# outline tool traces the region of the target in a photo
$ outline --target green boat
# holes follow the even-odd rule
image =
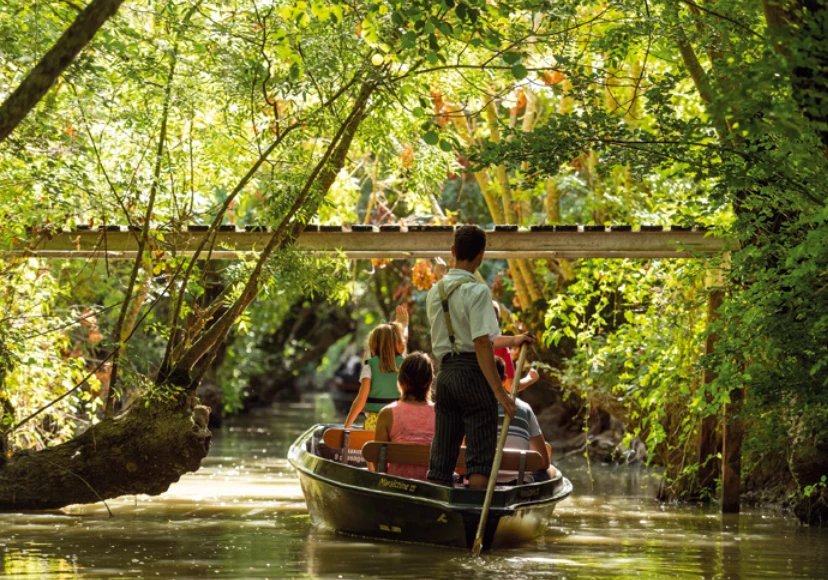
[[[474,490],[459,486],[451,487],[390,475],[381,471],[386,460],[384,448],[400,444],[365,443],[365,448],[380,449],[379,471],[370,471],[362,454],[348,441],[350,432],[341,430],[341,425],[318,425],[309,429],[296,440],[289,450],[288,460],[297,471],[312,521],[315,526],[337,532],[389,541],[411,542],[470,549],[473,543],[485,494],[485,490]],[[556,469],[550,480],[513,486],[497,486],[484,535],[483,549],[516,545],[542,535],[547,529],[557,504],[572,492],[572,484]],[[331,446],[327,432],[345,433],[344,445]]]

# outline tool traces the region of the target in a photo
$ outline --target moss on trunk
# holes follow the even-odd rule
[[[128,494],[159,494],[165,491],[185,473],[197,470],[209,449],[211,435],[207,427],[209,409],[197,404],[195,397],[187,397],[182,400],[156,401],[138,400],[133,407],[116,417],[102,421],[79,436],[61,445],[36,452],[21,452],[11,457],[0,469],[0,511],[54,509],[77,503],[91,503]]]

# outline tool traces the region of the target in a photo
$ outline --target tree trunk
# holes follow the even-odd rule
[[[6,100],[0,107],[0,144],[4,141],[31,110],[45,95],[57,79],[91,40],[106,21],[115,14],[124,0],[93,0],[81,13],[11,95]]]
[[[677,47],[700,98],[704,101],[704,105],[713,120],[720,141],[724,144],[729,135],[729,122],[718,111],[713,108],[714,94],[710,82],[709,76],[700,62],[680,23],[678,8],[678,2],[670,6],[670,12],[677,24],[676,37]]]
[[[147,407],[141,399],[129,410],[114,418],[104,420],[77,437],[61,445],[36,452],[22,452],[15,455],[0,467],[0,511],[39,509],[54,509],[76,503],[91,503],[128,494],[161,494],[184,473],[196,471],[209,449],[211,435],[207,428],[208,410],[189,398],[164,402],[153,400]]]
[[[546,195],[544,204],[546,213],[546,224],[560,224],[561,220],[560,203],[560,193],[558,189],[557,180],[554,178],[548,178],[546,185]]]
[[[517,216],[513,204],[506,165],[499,165],[494,168],[502,205],[502,213],[498,214],[504,219],[501,223],[517,225]],[[532,308],[533,296],[530,292],[530,284],[526,277],[526,270],[518,259],[509,259],[508,263],[522,311]],[[489,127],[491,140],[496,143],[501,143],[501,138],[498,124],[497,109],[493,100],[487,104],[485,111]],[[491,217],[497,222],[494,212]]]

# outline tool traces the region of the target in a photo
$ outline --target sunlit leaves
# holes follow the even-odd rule
[[[521,80],[525,78],[529,74],[525,66],[521,64],[516,64],[511,67],[512,74],[516,80]]]
[[[427,132],[423,135],[423,139],[427,144],[432,145],[437,145],[439,140],[439,135],[434,131],[432,130]]]
[[[3,302],[3,324],[0,330],[0,410],[3,423],[0,428],[9,428],[56,397],[64,394],[86,376],[85,360],[95,353],[94,344],[100,333],[96,324],[83,325],[75,321],[80,312],[67,309],[64,301],[68,296],[68,289],[59,285],[59,278],[36,260],[23,260],[5,264],[2,274],[15,296],[8,294]],[[74,433],[79,423],[70,417],[94,411],[101,402],[95,397],[101,386],[99,378],[92,376],[87,389],[69,397],[46,415],[46,421],[33,421],[9,436],[13,448],[38,448],[61,441]],[[91,308],[87,313],[88,321],[93,319]]]

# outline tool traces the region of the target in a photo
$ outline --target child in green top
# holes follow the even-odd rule
[[[390,324],[382,324],[373,329],[369,335],[367,343],[367,350],[370,356],[365,362],[360,378],[360,388],[357,396],[352,405],[343,427],[350,428],[360,413],[365,412],[364,430],[375,430],[378,412],[388,404],[396,401],[399,397],[397,386],[398,371],[406,348],[409,316],[406,306],[396,306],[396,321]]]

